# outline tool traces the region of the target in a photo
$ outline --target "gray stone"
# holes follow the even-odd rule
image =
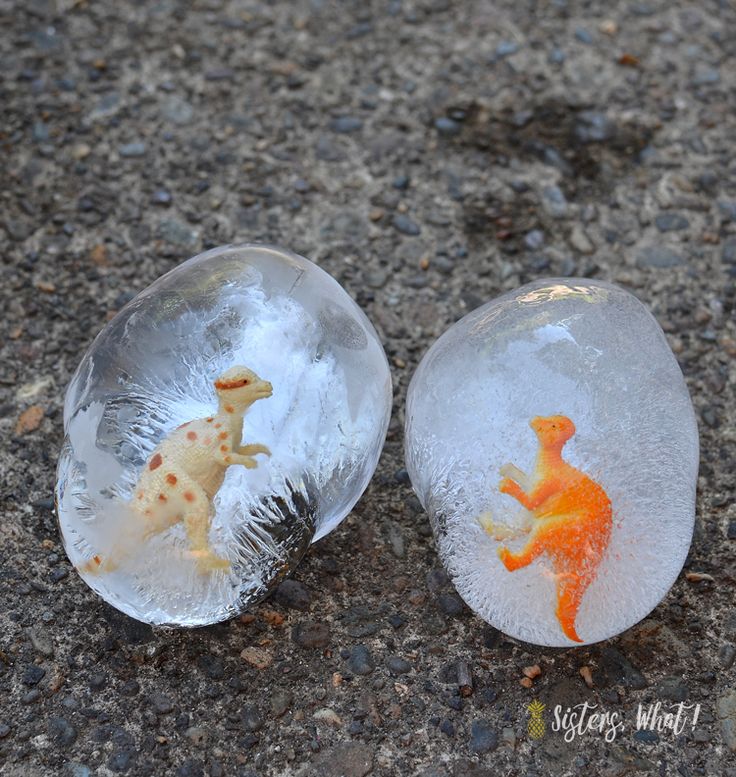
[[[374,748],[361,742],[352,741],[341,743],[320,753],[306,774],[310,777],[364,777],[373,770],[373,758]]]
[[[349,669],[353,674],[360,675],[366,675],[371,673],[375,667],[375,663],[368,647],[364,645],[356,645],[351,650],[347,664]]]
[[[403,559],[406,555],[406,551],[404,539],[401,527],[400,525],[393,521],[388,521],[386,525],[387,531],[387,536],[392,553],[396,558]]]
[[[263,727],[264,723],[263,719],[258,709],[253,705],[246,705],[241,711],[241,722],[245,730],[249,732],[257,732]]]
[[[730,669],[736,659],[736,646],[729,644],[723,644],[719,650],[719,660],[724,669]]]
[[[405,674],[411,671],[412,665],[407,661],[397,656],[391,656],[387,661],[387,666],[390,672],[395,675]]]
[[[481,754],[492,752],[498,748],[499,738],[497,733],[486,720],[476,720],[471,725],[471,733],[469,747],[474,753]]]
[[[673,675],[663,678],[658,684],[656,692],[656,697],[675,702],[681,702],[686,701],[689,695],[689,690],[687,686],[680,676]]]
[[[697,63],[693,76],[693,83],[698,86],[713,85],[720,83],[720,71],[716,68],[710,67],[702,63]]]
[[[194,114],[194,108],[189,102],[178,96],[174,95],[166,99],[161,107],[161,115],[168,121],[176,125],[183,126],[188,125],[193,120]]]
[[[122,157],[131,158],[141,157],[145,155],[146,149],[145,143],[139,141],[135,141],[119,146],[118,151]]]
[[[46,657],[52,657],[54,653],[53,641],[49,632],[44,626],[36,626],[28,630],[28,635],[35,650],[42,655]]]
[[[77,735],[77,729],[69,721],[62,717],[51,717],[48,724],[49,736],[56,746],[62,749],[68,748],[76,741]]]
[[[616,124],[604,114],[596,111],[582,111],[577,116],[574,131],[575,136],[581,143],[595,143],[606,142],[613,138],[616,132]]]
[[[417,224],[404,214],[396,214],[393,218],[392,222],[395,229],[401,233],[410,236],[416,236],[420,234],[422,229]]]
[[[206,728],[201,726],[194,726],[186,729],[185,734],[190,741],[197,747],[202,747],[206,744],[208,736]]]
[[[731,751],[736,752],[736,689],[730,689],[724,693],[718,698],[716,706],[716,711],[720,724],[721,732],[724,743]]]
[[[293,695],[290,690],[281,689],[274,691],[271,697],[271,712],[276,718],[283,716],[293,703]]]
[[[570,235],[570,244],[577,252],[584,254],[590,254],[594,252],[595,248],[587,234],[580,224],[575,224]]]
[[[293,609],[305,612],[310,610],[312,596],[308,588],[302,583],[296,580],[288,579],[279,584],[273,595],[273,600],[280,605]]]
[[[33,124],[32,135],[34,141],[40,143],[48,142],[50,135],[48,125],[41,121],[37,121]]]
[[[159,189],[154,192],[151,199],[152,203],[158,205],[168,205],[171,203],[172,199],[171,193],[167,190],[163,189]]]
[[[167,714],[173,711],[174,705],[171,699],[166,695],[160,692],[153,692],[150,696],[151,707],[159,714]]]
[[[548,56],[548,61],[552,64],[559,65],[565,62],[566,58],[566,54],[561,48],[554,47],[550,52]]]
[[[594,37],[590,31],[585,28],[581,27],[577,27],[574,33],[577,40],[584,44],[589,45],[594,42]]]
[[[373,271],[366,274],[365,279],[366,285],[371,288],[378,289],[382,288],[386,283],[388,279],[388,272],[384,269],[381,269]]]
[[[554,218],[564,218],[567,214],[568,204],[564,194],[560,188],[554,185],[547,186],[542,189],[543,205],[546,211]]]
[[[502,41],[496,46],[495,53],[497,58],[504,58],[514,54],[520,49],[517,42],[505,40],[507,41]]]
[[[689,227],[689,221],[681,214],[673,212],[665,212],[656,216],[655,221],[655,225],[660,232],[679,231]]]
[[[318,137],[316,145],[315,152],[317,159],[330,162],[337,162],[345,159],[346,155],[340,147],[334,143],[332,139],[326,135]]]
[[[641,248],[638,252],[636,256],[638,266],[642,268],[669,268],[677,266],[681,264],[682,260],[679,254],[672,249],[665,246],[657,245],[649,245]]]
[[[723,262],[729,264],[736,264],[736,236],[730,237],[723,241],[722,252],[721,258]]]
[[[461,615],[465,610],[465,605],[461,598],[456,593],[441,593],[437,598],[437,602],[441,610],[447,615],[454,617]]]
[[[537,250],[543,246],[544,242],[544,234],[541,230],[535,229],[527,233],[524,237],[524,243],[526,247],[532,250]]]
[[[719,210],[724,219],[732,221],[736,221],[736,200],[718,200],[718,206]]]
[[[43,667],[33,664],[27,667],[23,674],[23,683],[28,686],[34,686],[40,682],[46,674],[46,670]]]
[[[461,130],[461,126],[459,123],[448,117],[441,117],[435,120],[434,125],[439,134],[447,137],[451,137],[459,134]]]
[[[347,134],[359,131],[363,126],[363,122],[360,118],[349,116],[344,116],[332,119],[329,126],[332,131],[343,134]]]
[[[159,223],[157,231],[158,237],[172,244],[187,247],[193,247],[196,243],[197,238],[196,234],[191,228],[175,219],[165,219]]]
[[[609,681],[614,684],[620,684],[626,687],[638,690],[646,688],[649,684],[643,674],[618,650],[612,647],[604,647],[601,652],[602,656],[601,667],[605,673]]]

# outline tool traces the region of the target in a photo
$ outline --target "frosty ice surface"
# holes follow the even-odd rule
[[[195,626],[230,618],[263,596],[297,564],[310,542],[332,530],[352,508],[369,481],[379,457],[390,415],[391,391],[388,363],[371,323],[335,280],[306,259],[274,247],[243,245],[214,249],[185,262],[144,290],[105,327],[85,355],[68,388],[65,404],[65,440],[59,463],[57,500],[60,525],[67,553],[87,583],[114,606],[141,620],[157,624]]]
[[[507,634],[534,643],[559,646],[594,642],[617,634],[646,616],[666,594],[682,568],[692,536],[698,457],[698,437],[694,414],[681,372],[655,319],[633,295],[611,284],[583,279],[549,279],[524,286],[472,312],[447,331],[426,353],[409,387],[406,417],[406,458],[414,488],[429,514],[443,560],[460,594],[477,613]]]

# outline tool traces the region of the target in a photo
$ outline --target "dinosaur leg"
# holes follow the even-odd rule
[[[270,450],[267,446],[260,444],[247,444],[249,445],[240,446],[236,449],[236,453],[247,456],[251,456],[261,453],[270,456],[271,454]]]
[[[575,573],[559,573],[557,580],[557,604],[556,615],[564,634],[574,642],[583,642],[576,632],[575,622],[583,596],[589,584],[590,580]]]
[[[518,553],[514,553],[505,547],[500,547],[498,550],[499,557],[508,571],[513,572],[528,565],[544,552],[545,546],[540,537],[535,533],[526,544]]]
[[[524,490],[528,490],[529,484],[529,479],[526,473],[525,473],[515,465],[511,463],[505,463],[499,470],[499,472],[502,477],[511,479],[519,483]]]
[[[493,539],[497,541],[511,540],[516,539],[529,532],[532,528],[524,518],[520,526],[515,526],[494,521],[491,512],[487,511],[478,516],[477,520],[482,529]]]
[[[210,516],[210,501],[205,491],[199,485],[189,478],[180,478],[181,488],[184,507],[184,525],[190,545],[192,555],[197,559],[197,565],[200,572],[229,568],[230,564],[228,560],[218,556],[211,547],[209,542]]]

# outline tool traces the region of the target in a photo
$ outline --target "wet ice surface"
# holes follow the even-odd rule
[[[610,540],[593,581],[584,594],[577,617],[577,630],[583,642],[595,642],[619,633],[647,615],[665,595],[682,568],[692,536],[698,457],[697,427],[684,380],[659,326],[643,305],[625,290],[597,281],[554,279],[527,285],[472,312],[444,334],[427,353],[412,381],[407,401],[406,442],[407,465],[417,494],[430,515],[442,559],[461,595],[484,619],[511,636],[542,645],[571,645],[557,621],[555,577],[550,556],[545,552],[525,567],[509,573],[496,554],[502,544],[517,552],[529,537],[499,542],[482,530],[477,517],[489,511],[493,520],[519,527],[525,511],[515,499],[499,492],[499,468],[510,462],[531,475],[540,444],[528,423],[534,417],[561,414],[573,420],[577,431],[563,449],[563,458],[602,486],[611,500],[613,513]]]
[[[66,395],[65,440],[59,466],[57,493],[60,525],[68,554],[88,584],[113,605],[138,619],[158,624],[201,625],[231,617],[260,598],[297,564],[310,542],[329,532],[344,518],[364,490],[376,466],[388,424],[391,398],[390,378],[386,358],[371,324],[335,280],[306,260],[273,248],[245,246],[217,249],[190,260],[162,278],[133,300],[102,332],[83,359]],[[231,465],[215,498],[209,538],[212,549],[232,563],[229,570],[201,573],[192,558],[183,523],[146,540],[130,502],[141,472],[154,448],[182,423],[211,416],[218,407],[213,381],[232,365],[245,365],[273,385],[273,396],[256,401],[245,415],[242,444],[266,444],[272,456],[257,455],[257,469]],[[119,559],[119,568],[109,572],[90,572],[84,567],[94,556]]]

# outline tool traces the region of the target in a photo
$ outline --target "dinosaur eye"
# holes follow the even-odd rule
[[[244,379],[243,381],[243,385],[246,386],[250,384],[250,380],[248,379]]]

